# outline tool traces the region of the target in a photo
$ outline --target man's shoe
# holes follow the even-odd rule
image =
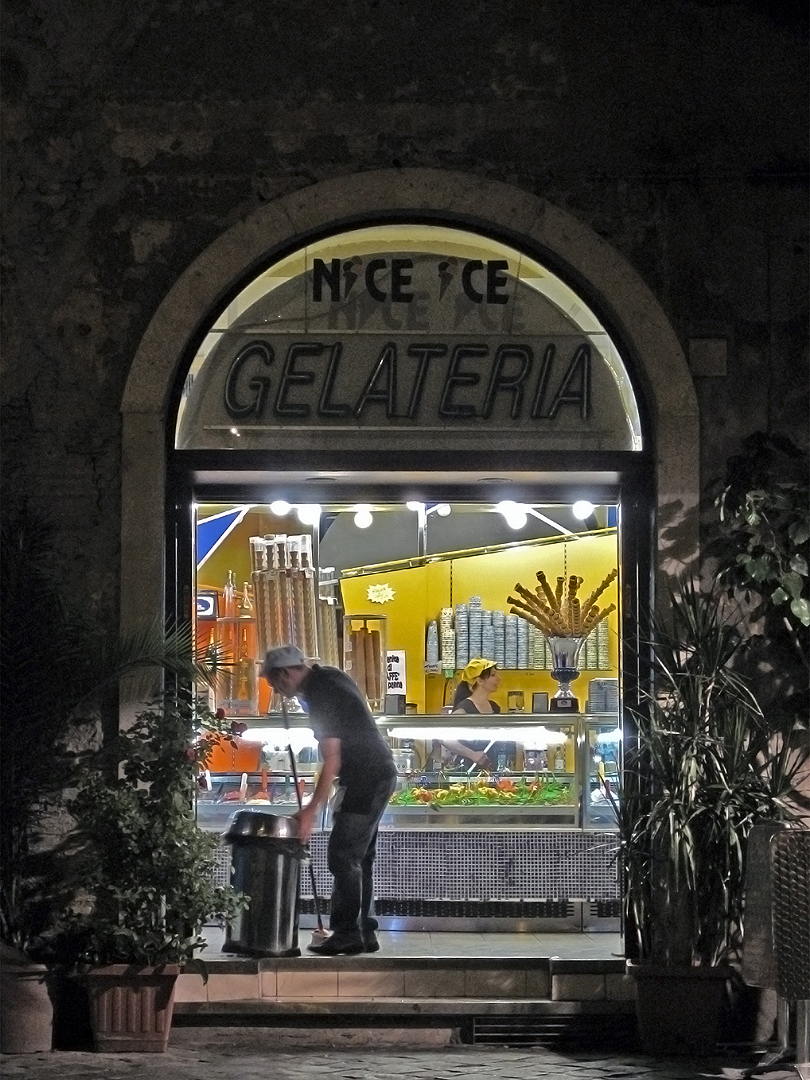
[[[308,945],[308,951],[323,956],[333,956],[342,954],[349,955],[355,955],[364,952],[364,945],[362,940],[352,939],[342,939],[333,935],[320,944]]]
[[[367,953],[372,953],[380,950],[380,945],[377,936],[372,932],[368,932],[363,935],[363,950]]]

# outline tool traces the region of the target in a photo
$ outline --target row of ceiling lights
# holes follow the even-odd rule
[[[493,510],[501,514],[510,528],[517,530],[524,528],[530,515],[552,524],[556,525],[530,505],[507,500],[494,505]],[[299,504],[294,506],[283,500],[276,500],[270,504],[270,511],[277,516],[286,516],[294,508],[301,524],[312,526],[317,525],[320,518],[321,508],[319,504]],[[407,509],[424,516],[425,521],[433,512],[440,517],[447,517],[451,512],[451,506],[445,502],[428,506],[424,503],[411,501],[406,503]],[[373,522],[372,506],[366,504],[356,504],[354,508],[354,523],[357,528],[364,529],[370,527]],[[572,511],[576,518],[583,521],[594,513],[594,505],[581,499],[573,504]]]

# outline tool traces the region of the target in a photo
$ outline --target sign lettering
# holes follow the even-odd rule
[[[526,412],[532,420],[554,420],[566,406],[585,421],[591,415],[591,345],[579,342],[568,358],[559,356],[554,342],[546,345],[537,363],[534,348],[529,343],[438,342],[401,344],[388,340],[359,373],[363,376],[361,387],[352,399],[345,398],[345,380],[340,379],[349,364],[353,341],[291,341],[279,363],[272,345],[258,338],[245,344],[230,363],[225,380],[223,402],[228,415],[234,420],[261,419],[271,410],[274,417],[288,419],[361,419],[369,413],[384,414],[387,420],[429,421],[422,408],[428,386],[433,387],[434,419],[449,420],[490,419],[501,397],[507,400],[510,420],[520,421]],[[358,371],[356,363],[351,367],[356,380]],[[270,372],[276,367],[276,382]]]
[[[404,650],[387,651],[387,694],[406,696],[406,655]]]
[[[342,264],[339,258],[328,260],[315,257],[311,274],[312,302],[337,304],[348,299],[358,280],[362,278],[367,294],[378,303],[390,302],[395,303],[411,303],[416,296],[410,287],[413,280],[414,260],[410,258],[393,258],[373,257],[363,265],[360,259],[348,260]],[[507,293],[509,264],[506,259],[489,260],[469,260],[462,263],[459,280],[464,296],[475,304],[504,305],[510,300]],[[440,300],[455,277],[455,261],[446,260],[438,264],[435,282],[420,281],[420,287],[435,288]],[[390,276],[390,291],[382,282]]]

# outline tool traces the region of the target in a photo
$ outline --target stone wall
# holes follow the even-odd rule
[[[560,0],[210,0],[6,0],[4,40],[3,464],[6,507],[22,493],[58,519],[60,571],[71,591],[102,617],[114,618],[118,600],[121,398],[133,354],[156,308],[185,267],[222,233],[261,204],[324,179],[381,168],[442,167],[503,181],[548,200],[582,220],[625,256],[657,296],[690,358],[701,408],[703,480],[713,477],[747,432],[768,427],[807,442],[807,61],[804,5],[774,1],[628,0],[613,3]]]

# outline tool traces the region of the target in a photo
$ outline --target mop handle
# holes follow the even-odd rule
[[[285,730],[288,736],[288,751],[299,810],[303,809],[302,793],[298,785],[298,776],[295,755],[289,737],[289,722],[286,704],[286,700],[282,697],[282,713]],[[312,888],[318,928],[324,930],[319,898],[316,885],[313,865],[311,858],[308,860],[309,874]]]

